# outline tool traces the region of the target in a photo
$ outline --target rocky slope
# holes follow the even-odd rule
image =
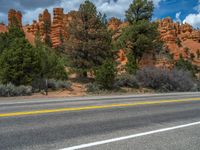
[[[161,40],[163,41],[168,54],[172,57],[175,62],[179,59],[180,55],[182,55],[184,59],[189,59],[193,62],[192,63],[200,67],[200,30],[195,30],[197,29],[192,28],[192,26],[188,24],[182,24],[176,23],[170,18],[165,18],[157,21],[159,26],[158,27],[161,36]],[[155,65],[159,67],[169,68],[173,67],[173,63],[167,58],[162,56],[158,56],[155,60],[152,55],[147,54],[146,53],[140,63],[141,66],[151,65]],[[129,25],[126,23],[122,22],[116,18],[112,18],[108,23],[108,28],[113,31],[114,35],[113,36],[113,40],[115,40],[120,36],[123,27]],[[125,61],[128,61],[124,58],[126,53],[122,50],[120,50],[119,55],[119,59],[124,65]]]

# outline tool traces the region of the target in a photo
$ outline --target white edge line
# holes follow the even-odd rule
[[[196,122],[182,125],[166,128],[161,129],[157,130],[155,130],[147,132],[140,133],[127,136],[120,137],[106,140],[94,142],[93,143],[89,143],[76,146],[66,148],[62,149],[59,150],[76,150],[90,147],[106,144],[115,142],[125,140],[139,137],[152,134],[164,132],[177,129],[185,128],[191,126],[198,125],[200,124],[200,120],[199,122]]]

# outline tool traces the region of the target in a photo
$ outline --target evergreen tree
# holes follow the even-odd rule
[[[24,32],[23,32],[18,23],[15,17],[13,17],[11,23],[8,28],[9,32],[1,33],[0,34],[0,54],[2,53],[4,49],[8,48],[13,41],[14,39],[19,38],[24,38],[25,36]]]
[[[117,44],[119,48],[124,48],[129,52],[131,52],[134,56],[135,62],[138,64],[142,57],[144,53],[149,53],[147,52],[153,53],[157,52],[157,49],[155,47],[156,43],[159,42],[159,34],[157,30],[157,24],[155,23],[151,23],[145,20],[142,20],[138,22],[125,28],[122,34],[119,39],[118,38]]]
[[[6,84],[10,82],[16,85],[30,85],[34,77],[39,73],[40,69],[40,64],[37,58],[39,58],[38,57],[33,48],[25,38],[23,31],[19,28],[15,26],[10,26],[9,28],[9,32],[5,34],[11,39],[5,39],[7,43],[7,44],[2,53],[0,57],[0,80],[1,82]]]
[[[129,8],[126,12],[126,18],[128,21],[128,22],[132,24],[141,20],[145,20],[150,21],[150,20],[152,17],[154,8],[153,3],[152,1],[146,0],[134,0],[133,3],[130,4]]]
[[[158,25],[157,23],[151,22],[150,21],[153,11],[153,5],[152,1],[142,0],[134,0],[130,7],[126,13],[126,18],[129,22],[129,26],[125,28],[120,37],[117,41],[117,47],[120,48],[124,48],[128,51],[126,52],[135,55],[131,58],[135,58],[134,63],[135,61],[137,65],[141,59],[142,58],[144,53],[151,53],[155,55],[154,53],[158,53],[158,48],[154,47],[156,46],[161,47],[162,43],[161,44],[159,33],[157,29]]]
[[[74,18],[70,24],[70,26],[68,32],[70,36],[68,40],[65,43],[66,49],[66,53],[69,54],[69,58],[71,58],[71,67],[73,68],[84,76],[87,76],[87,71],[90,71],[95,68],[99,66],[103,63],[105,59],[111,56],[111,39],[112,41],[111,35],[108,31],[105,22],[105,18],[102,18],[102,15],[98,13],[94,4],[88,0],[86,0],[82,5],[81,3],[79,10]]]
[[[127,55],[127,59],[128,61],[126,65],[126,71],[130,74],[135,74],[138,69],[138,66],[136,62],[133,54],[132,53],[128,53]]]
[[[68,77],[67,72],[66,72],[63,60],[55,53],[53,49],[47,46],[43,43],[41,41],[40,37],[38,33],[36,33],[35,38],[35,51],[38,55],[39,56],[38,59],[40,62],[40,73],[38,74],[38,78],[45,79],[55,79],[66,80]]]

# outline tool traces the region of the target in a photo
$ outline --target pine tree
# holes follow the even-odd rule
[[[138,66],[136,62],[133,54],[132,53],[128,53],[127,55],[127,59],[128,61],[125,67],[127,68],[125,68],[128,73],[131,74],[135,74],[138,68]]]
[[[39,58],[38,57],[33,48],[25,38],[23,31],[19,28],[15,26],[10,26],[9,28],[9,32],[5,34],[10,38],[7,42],[7,46],[3,51],[0,57],[0,80],[1,82],[6,84],[10,82],[16,85],[30,85],[33,80],[34,77],[39,73],[40,69],[40,64],[37,58]]]
[[[68,40],[65,43],[66,49],[66,53],[69,54],[69,58],[71,58],[71,67],[78,71],[81,75],[86,76],[87,76],[87,71],[90,71],[99,66],[103,63],[106,58],[111,57],[111,39],[112,41],[111,35],[107,29],[104,16],[98,13],[94,4],[88,0],[87,0],[82,4],[81,4],[79,9],[76,15],[70,24],[70,26],[68,32],[70,36]]]
[[[126,18],[128,21],[128,22],[132,24],[141,20],[145,20],[150,21],[150,20],[152,17],[154,8],[153,3],[152,1],[146,0],[134,0],[133,3],[130,4],[129,8],[126,12]]]
[[[127,51],[127,53],[131,53],[135,56],[132,57],[136,60],[133,61],[136,62],[137,65],[141,59],[142,58],[144,53],[157,53],[158,49],[154,46],[159,46],[159,48],[161,47],[161,43],[158,30],[157,31],[158,24],[153,22],[149,22],[152,17],[153,9],[153,5],[152,1],[142,0],[134,0],[130,7],[126,13],[126,18],[129,22],[129,26],[125,28],[120,37],[117,41],[117,47],[120,48],[125,48]]]
[[[40,69],[41,67],[39,74],[38,73],[38,78],[45,79],[54,79],[67,80],[68,76],[66,71],[65,68],[63,60],[58,56],[57,55],[54,51],[55,50],[47,46],[43,43],[41,41],[39,33],[36,33],[35,38],[35,51],[38,55],[38,59],[40,62]]]

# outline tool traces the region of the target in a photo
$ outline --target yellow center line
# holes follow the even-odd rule
[[[0,114],[0,117],[11,117],[16,116],[33,115],[42,114],[55,113],[62,112],[77,111],[86,110],[103,109],[107,108],[124,107],[138,106],[143,105],[154,105],[158,104],[173,103],[180,103],[194,101],[200,101],[200,98],[186,98],[186,99],[168,100],[160,100],[148,101],[138,102],[128,103],[110,104],[105,105],[87,106],[80,107],[68,108],[61,108],[53,109],[39,110],[31,111],[17,112],[13,112]]]

